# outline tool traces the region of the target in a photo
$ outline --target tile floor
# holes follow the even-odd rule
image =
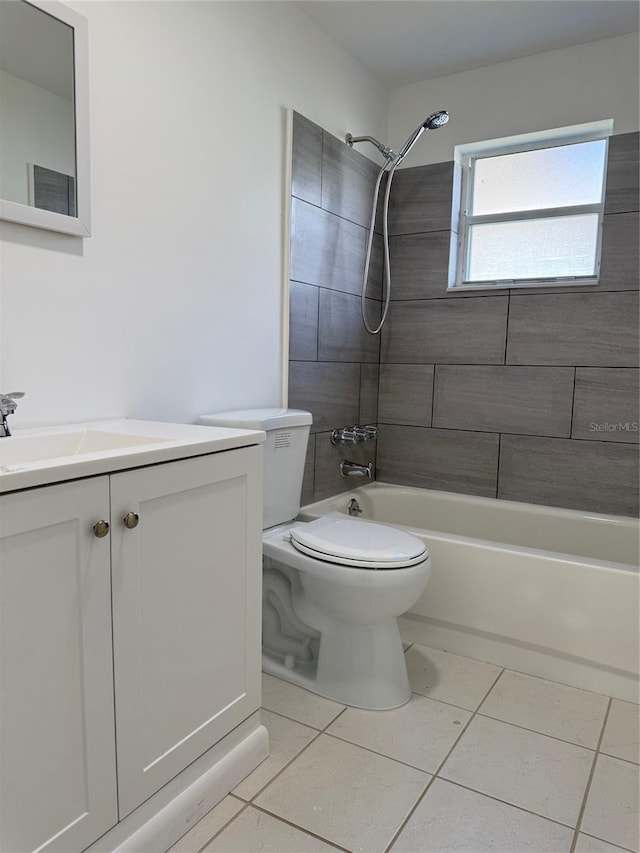
[[[638,785],[639,773],[638,706],[414,644],[407,649],[406,656],[413,694],[406,706],[390,712],[367,712],[339,705],[272,677],[263,675],[263,721],[270,733],[271,756],[171,848],[170,853],[318,853],[322,851],[482,853],[486,851],[545,853],[616,853],[639,850]]]

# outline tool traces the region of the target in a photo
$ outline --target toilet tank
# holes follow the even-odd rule
[[[267,432],[264,447],[263,510],[263,529],[292,520],[299,512],[305,460],[312,415],[305,410],[265,408],[223,412],[200,416],[198,423],[205,425],[242,429],[258,429]]]

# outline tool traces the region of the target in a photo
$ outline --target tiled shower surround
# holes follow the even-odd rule
[[[378,479],[387,482],[596,511],[636,515],[638,508],[638,215],[638,133],[613,136],[610,141],[600,283],[597,287],[546,288],[447,293],[454,162],[398,170],[394,177],[389,215],[393,299],[381,342],[362,329],[359,300],[367,230],[377,166],[298,114],[294,119],[293,175],[292,188],[290,405],[309,409],[315,415],[303,496],[306,503],[361,483],[341,479],[338,468],[340,455],[362,462],[375,461]],[[330,429],[358,422],[379,424],[379,441],[354,448],[334,448],[329,442]],[[375,243],[372,294],[380,298],[381,237]],[[380,311],[380,301],[370,300],[371,317]]]

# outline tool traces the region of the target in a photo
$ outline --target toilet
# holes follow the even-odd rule
[[[307,445],[312,418],[309,412],[290,409],[251,409],[201,416],[199,424],[265,431],[263,506],[263,671],[338,702],[363,709],[384,710],[402,706],[411,696],[397,617],[412,607],[425,588],[431,570],[428,550],[420,539],[396,528],[338,514],[304,522],[297,522]]]

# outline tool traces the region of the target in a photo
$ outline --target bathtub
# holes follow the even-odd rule
[[[348,502],[355,497],[363,511],[360,517],[404,528],[424,540],[431,554],[432,576],[416,605],[399,620],[404,639],[638,703],[640,578],[638,570],[639,524],[635,519],[378,483],[374,483],[303,507],[299,518],[306,521],[325,514],[346,514]]]

